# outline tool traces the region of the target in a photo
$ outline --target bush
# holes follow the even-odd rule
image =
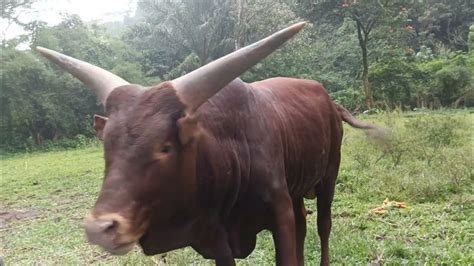
[[[344,161],[339,180],[339,188],[345,191],[357,192],[358,195],[382,197],[388,197],[401,200],[426,201],[434,201],[460,191],[472,188],[473,177],[471,168],[472,162],[471,146],[465,139],[469,139],[469,114],[461,115],[457,113],[410,113],[409,115],[393,112],[377,116],[393,131],[390,142],[380,143],[368,142],[361,133],[348,128],[344,144],[344,149],[349,158]],[[370,188],[370,191],[359,191],[365,188]]]
[[[417,89],[419,97],[424,98],[428,101],[432,101],[432,99],[436,99],[441,105],[446,106],[458,103],[460,99],[464,99],[464,105],[469,107],[470,99],[470,94],[474,87],[474,82],[473,78],[474,72],[474,53],[467,54],[463,53],[453,54],[455,53],[448,53],[444,59],[440,57],[429,61],[418,63],[418,67],[423,74],[421,76],[421,81]]]
[[[435,73],[434,76],[436,79],[439,90],[438,97],[443,105],[447,105],[453,103],[464,94],[464,91],[472,88],[471,84],[472,80],[472,74],[473,74],[465,64],[465,60],[464,56],[458,56],[449,64],[442,69]]]
[[[415,107],[414,94],[416,91],[417,82],[420,78],[422,74],[414,62],[414,58],[409,56],[397,57],[396,56],[386,60],[373,64],[370,69],[370,74],[369,78],[374,89],[375,100],[380,101],[386,101],[393,106],[405,106]]]
[[[337,102],[342,105],[349,110],[356,110],[360,108],[362,106],[364,106],[364,101],[365,99],[363,94],[361,90],[352,88],[342,90],[331,93],[330,94],[333,99]]]

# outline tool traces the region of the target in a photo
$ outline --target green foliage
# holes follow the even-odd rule
[[[176,78],[181,76],[198,68],[201,66],[199,58],[196,54],[192,53],[191,53],[177,66],[172,70],[170,72],[168,75],[169,78]]]
[[[422,202],[431,201],[447,197],[451,194],[472,189],[469,184],[474,179],[470,167],[472,161],[470,145],[466,145],[466,140],[469,139],[470,129],[469,119],[473,116],[466,113],[413,113],[408,116],[394,112],[386,115],[382,121],[377,121],[377,123],[385,122],[392,132],[390,142],[369,144],[362,138],[356,138],[352,136],[350,140],[345,139],[352,144],[349,153],[353,162],[348,173],[349,177],[342,178],[341,182],[350,189],[359,191],[358,182],[371,182],[371,195],[384,195],[391,198]],[[370,178],[359,178],[360,173],[367,174]],[[370,173],[365,172],[370,168]],[[357,148],[351,149],[352,145]]]
[[[0,89],[0,130],[2,136],[0,140],[0,149],[8,151],[14,150],[37,149],[39,145],[47,149],[52,146],[51,141],[59,141],[56,146],[74,148],[78,142],[77,136],[84,136],[90,138],[94,135],[92,128],[92,114],[103,112],[94,95],[76,80],[55,65],[39,57],[33,51],[18,51],[11,45],[3,47],[0,55],[2,82]],[[104,35],[103,29],[95,25],[87,26],[76,15],[68,18],[58,25],[53,27],[47,27],[39,23],[32,33],[32,46],[44,46],[84,60],[110,70],[131,82],[146,85],[156,84],[160,79],[146,77],[142,71],[139,62],[140,54],[120,39]]]
[[[397,56],[395,55],[389,59],[376,63],[372,65],[369,78],[375,90],[375,99],[381,101],[387,101],[396,106],[401,106],[406,105],[410,107],[415,106],[414,98],[412,94],[416,93],[417,85],[418,87],[417,81],[419,82],[423,78],[423,73],[418,68],[411,56]]]
[[[469,107],[469,96],[474,86],[474,82],[473,78],[474,72],[474,54],[470,53],[466,54],[460,52],[459,54],[449,55],[444,58],[439,57],[418,64],[419,69],[424,73],[421,82],[421,86],[418,91],[426,96],[430,96],[437,99],[441,105],[458,105],[459,100],[464,100],[464,105]]]
[[[364,102],[364,97],[361,91],[357,89],[349,88],[347,89],[341,90],[334,92],[330,94],[333,99],[337,102],[342,105],[349,110],[358,110],[363,106]]]
[[[375,96],[377,100],[385,102],[393,106],[398,106],[407,109],[417,107],[434,107],[454,105],[455,107],[462,106],[471,106],[469,100],[470,94],[474,85],[473,81],[474,69],[472,62],[474,62],[474,56],[471,54],[449,52],[445,55],[434,55],[429,48],[424,47],[420,52],[415,55],[409,54],[399,54],[395,53],[390,57],[374,64],[371,67],[370,80],[375,89]]]
[[[27,9],[31,9],[31,6],[34,1],[32,0],[2,0],[0,3],[1,17],[3,21],[7,23],[8,27],[12,24],[16,24],[25,27],[29,26],[29,23],[20,20],[20,15],[23,11]],[[5,46],[6,42],[2,37],[2,46]],[[2,27],[4,27],[5,24],[2,24]]]
[[[352,110],[363,111],[367,103],[367,89],[371,89],[377,109],[394,108],[406,109],[474,106],[474,53],[465,53],[472,38],[468,39],[468,28],[472,23],[474,9],[464,0],[449,1],[445,0],[411,1],[340,0],[336,1],[204,0],[153,1],[141,0],[138,4],[136,15],[121,22],[108,23],[104,27],[85,23],[76,16],[65,16],[61,23],[51,27],[40,21],[24,23],[15,18],[23,10],[32,8],[31,1],[3,1],[1,7],[8,22],[22,26],[29,33],[14,40],[2,40],[0,106],[1,150],[29,149],[47,142],[73,138],[77,135],[92,136],[91,114],[103,112],[94,95],[56,66],[36,56],[34,52],[16,50],[17,45],[44,46],[92,63],[111,71],[131,82],[146,85],[154,85],[163,80],[172,79],[189,72],[206,63],[231,51],[258,40],[292,23],[303,20],[311,21],[300,34],[277,52],[245,73],[242,78],[248,82],[279,76],[313,79],[322,83],[335,100]]]
[[[436,80],[439,89],[440,89],[438,97],[443,105],[446,105],[454,102],[468,90],[472,90],[474,87],[473,81],[474,69],[474,65],[468,65],[468,60],[467,55],[457,55],[449,61],[449,63],[440,70],[436,72],[434,76]],[[472,53],[469,55],[471,58],[470,62],[473,62],[474,55]]]
[[[421,41],[429,45],[433,45],[440,42],[454,49],[459,49],[464,51],[468,51],[468,44],[467,39],[469,28],[474,22],[474,7],[471,0],[424,0],[419,9],[419,14],[416,19],[419,23],[419,33],[421,37]]]
[[[0,127],[2,134],[0,145],[3,149],[20,148],[31,148],[32,142],[36,145],[41,144],[46,140],[58,139],[64,136],[74,136],[81,133],[91,136],[91,118],[89,113],[97,109],[94,98],[90,96],[91,104],[82,104],[80,109],[77,101],[88,96],[76,82],[62,78],[57,78],[56,74],[34,55],[29,52],[21,52],[11,49],[4,49],[0,56],[3,63],[1,71],[2,75],[2,83],[0,95],[1,108]]]
[[[174,78],[169,76],[169,72],[180,74],[183,62],[191,53],[197,57],[199,66],[207,63],[233,50],[234,46],[233,38],[234,22],[232,18],[233,6],[233,1],[223,0],[212,0],[198,1],[190,0],[168,1],[140,0],[138,4],[137,13],[137,22],[126,35],[126,40],[138,48],[145,56],[142,63],[146,73],[164,79]]]

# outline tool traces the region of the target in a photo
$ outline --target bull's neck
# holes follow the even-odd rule
[[[207,134],[203,134],[198,142],[197,151],[196,175],[197,183],[197,197],[196,201],[199,205],[198,208],[208,216],[210,215],[223,218],[232,208],[237,197],[238,185],[239,176],[235,176],[233,164],[234,165],[232,153],[220,147],[214,138]]]

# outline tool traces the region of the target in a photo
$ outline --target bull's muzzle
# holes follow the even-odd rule
[[[90,215],[85,218],[85,230],[88,241],[92,244],[100,246],[112,254],[117,255],[123,255],[132,250],[138,237],[133,237],[124,235],[124,231],[128,226],[126,222],[119,215],[109,215],[97,217]]]

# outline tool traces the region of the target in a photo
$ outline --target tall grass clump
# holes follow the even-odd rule
[[[472,114],[465,113],[447,112],[434,114],[393,112],[377,116],[374,122],[385,126],[392,131],[387,141],[381,142],[372,141],[366,138],[363,133],[347,127],[344,142],[343,151],[346,156],[343,160],[339,182],[340,190],[356,192],[362,197],[381,196],[402,200],[408,199],[420,202],[433,201],[445,198],[451,194],[463,191],[472,191],[473,177],[472,169],[473,161],[471,131]]]

